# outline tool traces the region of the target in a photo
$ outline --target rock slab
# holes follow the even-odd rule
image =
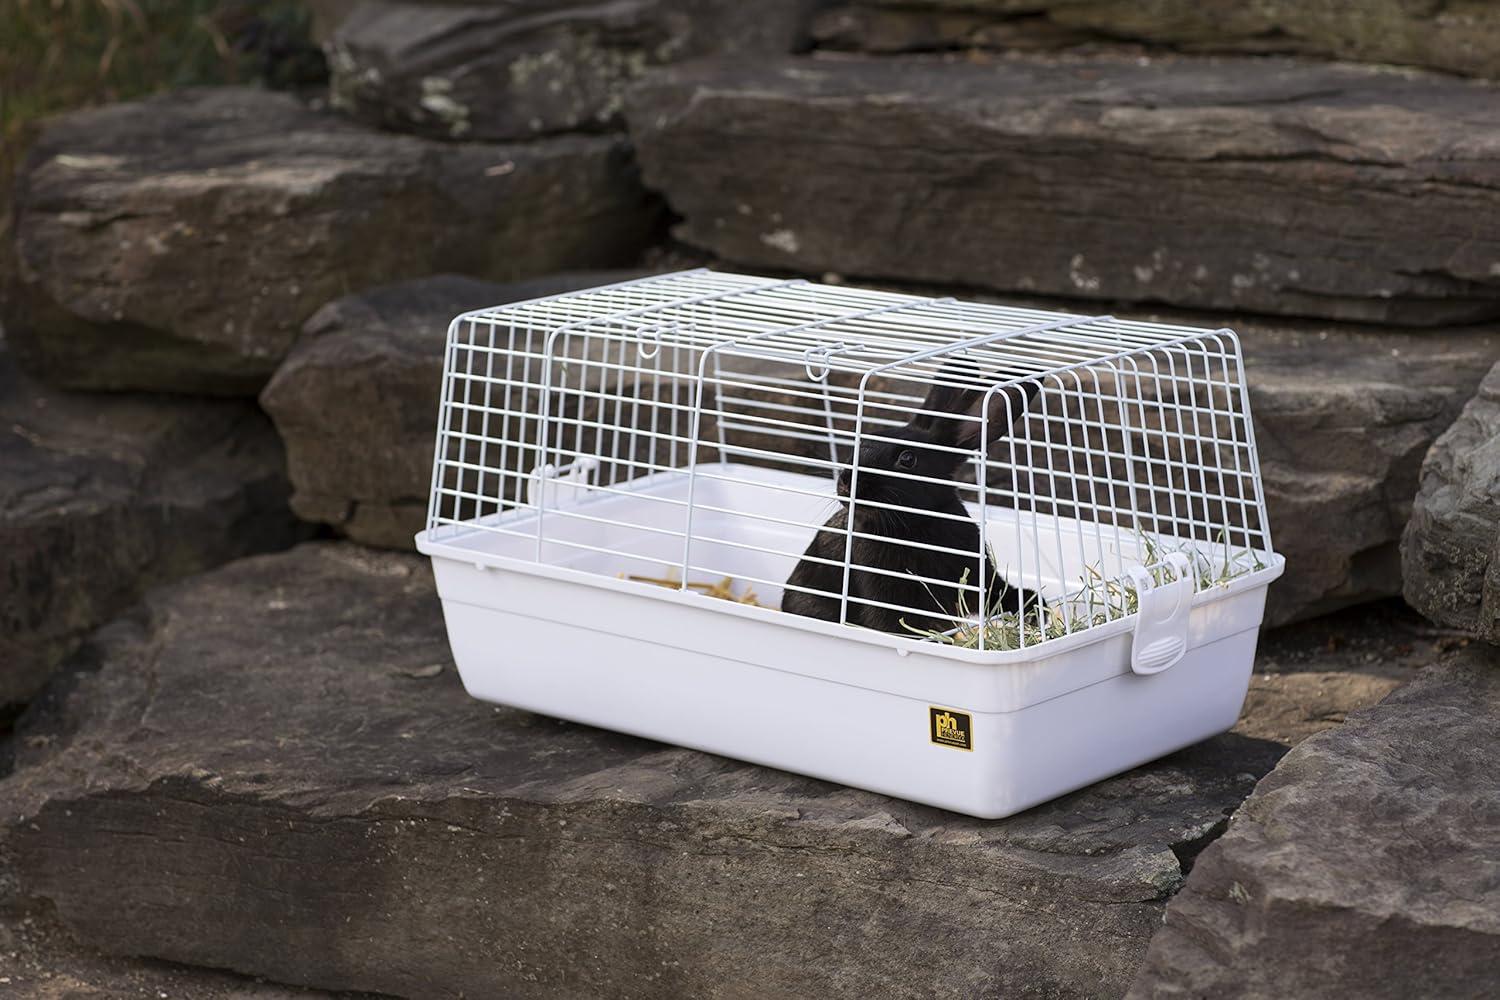
[[[1273,538],[1288,561],[1288,573],[1271,589],[1266,621],[1279,624],[1402,591],[1398,541],[1410,515],[1422,459],[1433,442],[1454,420],[1500,351],[1500,336],[1483,331],[1449,330],[1410,333],[1354,325],[1246,318],[1231,321],[1243,343]],[[366,544],[407,549],[426,512],[446,322],[465,309],[621,280],[628,272],[589,272],[503,286],[450,277],[418,280],[339,300],[316,315],[261,398],[287,444],[296,512]],[[1148,317],[1177,324],[1220,326],[1226,317],[1174,312]]]
[[[457,5],[367,0],[354,8],[325,46],[331,70],[331,94],[334,104],[359,119],[385,128],[450,139],[514,140],[573,131],[598,131],[618,126],[625,89],[653,66],[711,55],[759,57],[788,54],[802,44],[815,0],[690,0],[615,0],[605,4],[535,0]]]
[[[23,723],[19,767],[0,789],[0,854],[9,853],[22,897],[48,900],[85,941],[108,950],[238,970],[287,982],[415,995],[644,998],[666,996],[1121,996],[1189,859],[1283,751],[1278,744],[1227,735],[1001,823],[986,823],[797,776],[478,703],[467,697],[453,672],[431,577],[423,559],[340,543],[314,543],[277,555],[251,558],[154,593],[138,612],[99,632],[87,651],[97,667]]]
[[[283,450],[269,421],[250,402],[136,395],[86,396],[47,389],[22,375],[0,348],[0,640],[0,707],[28,699],[86,634],[137,601],[147,588],[248,554],[289,546],[307,533],[287,508],[288,487]]]
[[[1199,52],[1293,53],[1355,61],[1402,64],[1490,78],[1500,76],[1500,9],[1485,0],[1461,0],[1437,3],[1424,0],[1354,0],[1350,2],[1306,2],[1302,0],[1134,0],[859,0],[821,14],[812,29],[820,43],[834,47],[886,52],[955,48],[1053,48],[1084,43],[1129,40]]]
[[[1273,543],[1287,559],[1286,574],[1269,591],[1266,621],[1273,626],[1402,592],[1400,541],[1411,512],[1423,459],[1432,443],[1453,423],[1500,351],[1500,335],[1480,330],[1398,331],[1351,325],[1245,319],[1230,322],[1241,337]],[[1225,322],[1223,318],[1188,314],[1174,320],[1194,325]]]
[[[634,89],[626,112],[648,185],[663,192],[681,217],[679,236],[730,261],[776,269],[975,286],[997,290],[1422,325],[1500,316],[1500,182],[1500,87],[1434,75],[1273,59],[1015,57],[993,60],[832,58],[705,64],[662,71]]]
[[[65,387],[253,394],[264,384],[313,310],[351,289],[446,270],[506,281],[570,267],[628,264],[656,236],[657,205],[640,187],[627,150],[616,137],[568,137],[523,145],[472,144],[457,147],[375,132],[303,106],[290,97],[241,87],[185,92],[66,115],[45,128],[20,171],[15,206],[15,268],[1,315],[18,360],[39,376]]]
[[[137,1000],[141,998],[183,998],[187,1000],[377,1000],[369,995],[304,990],[214,970],[191,968],[154,961],[107,956],[77,943],[51,912],[9,913],[0,905],[0,985],[5,995],[33,1000]]]
[[[1500,368],[1498,364],[1484,379],[1474,399],[1467,404],[1454,424],[1435,442],[1422,467],[1421,484],[1402,543],[1406,599],[1435,622],[1474,631],[1489,642],[1500,643]]]
[[[413,535],[424,526],[442,381],[444,346],[449,322],[461,312],[630,279],[642,272],[571,272],[505,285],[448,274],[385,286],[336,300],[317,312],[259,399],[286,443],[295,512],[306,520],[328,524],[343,535],[366,544],[410,550]]]
[[[1500,656],[1478,643],[1332,731],[1313,737],[1290,751],[1236,814],[1227,832],[1200,855],[1184,888],[1169,905],[1165,926],[1154,939],[1131,997],[1276,998],[1290,996],[1475,997],[1492,995],[1500,959],[1500,786],[1493,777],[1500,754]]]

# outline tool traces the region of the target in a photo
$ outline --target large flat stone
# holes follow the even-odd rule
[[[462,311],[647,276],[645,271],[568,272],[503,286],[449,275],[418,279],[345,297],[315,313],[285,362],[260,396],[287,444],[295,512],[365,544],[410,550],[414,533],[424,527],[431,480],[434,438],[442,386],[444,343],[449,322]],[[725,435],[732,443],[799,449],[801,454],[827,455],[823,446],[730,430]],[[502,457],[490,452],[490,462],[505,462],[507,495],[513,496],[535,455],[525,449],[513,449]],[[590,392],[597,392],[617,358],[602,338],[586,345],[595,364],[586,369]],[[669,374],[654,390],[686,407],[690,405],[690,372],[673,381]],[[510,345],[502,338],[495,344],[521,351],[541,352],[544,339],[532,331],[519,331]],[[648,457],[649,441],[637,441],[638,458],[671,463],[670,444],[662,444]],[[515,409],[537,411],[536,393],[517,394],[509,401]],[[699,435],[704,442],[717,441],[717,424],[709,412]],[[770,372],[774,365],[746,361],[735,370]],[[490,403],[497,408],[505,406],[503,391],[497,389]],[[576,400],[568,399],[565,417],[573,415]],[[485,488],[491,496],[500,484],[490,479]],[[591,447],[592,431],[584,437],[584,449]]]
[[[139,998],[179,998],[187,1000],[354,1000],[358,995],[373,1000],[368,994],[334,993],[290,987],[221,971],[187,967],[157,961],[108,956],[75,941],[54,915],[46,911],[9,913],[0,905],[0,995],[36,1000],[135,1000]]]
[[[1402,543],[1406,598],[1417,608],[1436,621],[1474,631],[1489,641],[1500,643],[1500,368],[1500,364],[1489,372],[1454,424],[1439,438],[1427,454],[1421,473],[1421,484]]]
[[[1425,325],[1500,316],[1500,171],[1500,87],[1415,72],[1270,59],[1014,57],[983,63],[964,60],[835,58],[704,64],[661,71],[634,89],[626,112],[648,185],[662,191],[682,218],[680,237],[730,260],[757,267],[978,286],[991,289]]]
[[[625,89],[651,67],[707,55],[759,57],[787,54],[802,44],[815,0],[693,0],[616,0],[607,4],[545,0],[459,5],[365,0],[350,12],[325,46],[332,72],[331,93],[335,105],[374,125],[442,138],[508,140],[573,131],[596,131],[617,126]]]
[[[18,373],[0,342],[0,618],[0,707],[29,698],[84,635],[137,601],[147,588],[250,553],[286,547],[306,534],[287,508],[288,484],[282,447],[270,424],[251,402],[137,395],[82,395],[49,390]]]
[[[1152,311],[1141,315],[1178,324],[1236,327],[1243,341],[1273,536],[1289,563],[1286,575],[1271,589],[1267,620],[1275,625],[1402,592],[1398,543],[1409,516],[1424,453],[1456,417],[1500,351],[1500,336],[1483,330],[1402,331],[1343,324]],[[624,275],[596,271],[503,287],[451,278],[420,280],[345,298],[318,312],[261,399],[287,443],[296,512],[367,544],[407,549],[425,514],[441,379],[443,338],[448,320],[465,309],[616,280]]]
[[[327,524],[344,535],[366,544],[409,550],[413,535],[424,526],[442,381],[444,346],[449,322],[461,312],[634,278],[641,272],[572,272],[505,285],[446,274],[373,289],[334,301],[317,312],[259,399],[287,445],[293,509],[304,519]]]
[[[0,854],[9,854],[22,897],[48,900],[85,941],[110,951],[227,968],[290,982],[418,995],[547,997],[772,996],[1120,996],[1189,860],[1283,750],[1276,744],[1229,734],[1003,822],[983,822],[728,760],[473,702],[454,677],[428,567],[417,557],[325,542],[239,562],[155,593],[139,611],[101,631],[86,652],[95,665],[22,726],[20,767],[0,788]]]
[[[1500,755],[1500,654],[1477,644],[1335,729],[1299,744],[1259,785],[1220,838],[1201,854],[1182,892],[1173,900],[1131,995],[1142,998],[1175,997],[1274,998],[1293,996],[1426,997],[1492,996],[1500,960],[1500,786],[1494,779]]]
[[[614,137],[569,137],[520,145],[447,145],[366,130],[334,116],[309,110],[287,96],[239,87],[192,91],[66,115],[43,130],[19,175],[14,232],[19,267],[0,303],[13,350],[25,366],[56,384],[79,388],[172,390],[252,394],[266,381],[314,309],[354,288],[443,270],[507,281],[569,267],[607,266],[629,262],[656,237],[657,205],[639,186],[627,149]]]
[[[953,48],[1055,48],[1089,42],[1130,40],[1202,52],[1296,53],[1367,62],[1404,64],[1484,77],[1500,77],[1500,8],[1486,0],[1435,3],[1405,0],[1354,0],[1350,2],[1309,2],[1298,0],[1108,0],[856,0],[820,15],[812,30],[823,45],[872,51],[891,52]]]

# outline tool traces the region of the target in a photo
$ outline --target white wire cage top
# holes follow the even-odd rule
[[[1272,554],[1238,343],[1233,333],[694,269],[469,313],[450,326],[426,537],[456,548],[716,596],[875,629],[907,640],[926,639],[984,650],[1022,648],[1086,631],[1133,614],[1132,574],[1145,570],[1159,579],[1190,573],[1200,590],[1261,569]]]

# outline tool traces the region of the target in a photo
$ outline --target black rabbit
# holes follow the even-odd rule
[[[848,622],[865,627],[910,636],[913,630],[945,630],[954,627],[962,596],[969,611],[978,611],[978,590],[959,592],[959,583],[976,588],[981,575],[979,527],[963,504],[954,477],[968,456],[933,446],[970,449],[979,447],[980,421],[953,419],[978,407],[984,391],[943,383],[956,377],[957,369],[951,361],[930,387],[920,412],[901,427],[876,432],[891,441],[865,440],[860,448],[855,530],[873,537],[854,537],[850,561]],[[781,606],[784,611],[813,618],[839,621],[848,510],[845,504],[818,531],[789,578]],[[990,442],[1005,437],[1041,386],[1031,381],[999,390],[989,398]],[[995,566],[989,565],[985,599],[992,610],[1017,611],[1040,604],[1038,595],[1007,584]],[[843,467],[836,480],[839,496],[848,498],[851,472]],[[937,545],[967,553],[962,555],[912,547],[911,542]],[[904,611],[862,603],[860,599],[918,610]],[[927,477],[933,481],[898,478],[889,471]],[[872,506],[870,501],[900,506],[902,511]],[[827,592],[836,596],[797,591],[794,586]],[[911,575],[946,582],[925,584]],[[894,575],[863,571],[866,567],[888,571]]]

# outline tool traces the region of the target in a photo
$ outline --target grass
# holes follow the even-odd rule
[[[186,85],[238,83],[262,80],[279,87],[311,82],[322,73],[321,59],[308,41],[309,12],[294,0],[0,0],[0,191],[7,206],[13,173],[41,118],[62,111],[137,97]]]
[[[982,618],[968,608],[967,591],[962,590],[951,628],[944,630],[922,630],[901,622],[911,632],[926,639],[962,648],[1008,651],[1036,645],[1134,614],[1138,603],[1135,588],[1104,576],[1096,566],[1087,566],[1076,590],[1062,601],[1024,612],[994,611]],[[1142,563],[1158,586],[1175,579],[1164,559],[1168,555],[1179,552],[1187,556],[1195,576],[1195,593],[1226,583],[1266,567],[1253,550],[1232,550],[1225,535],[1221,535],[1222,545],[1205,552],[1192,543],[1169,547],[1158,538],[1137,534],[1137,543],[1143,555]],[[967,584],[967,570],[960,582],[961,588]]]

